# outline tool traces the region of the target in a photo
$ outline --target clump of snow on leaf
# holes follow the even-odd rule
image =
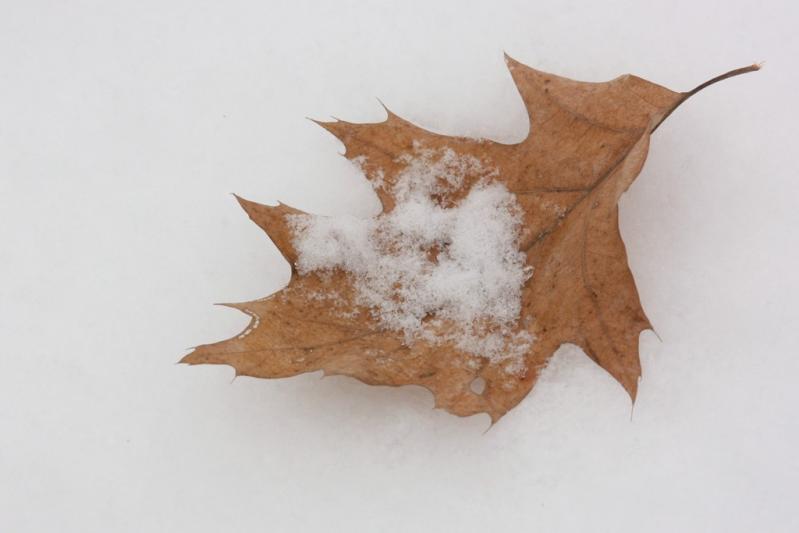
[[[474,156],[460,156],[449,149],[436,151],[416,146],[415,154],[399,160],[407,165],[390,188],[397,202],[393,209],[374,218],[364,219],[347,216],[325,217],[306,215],[289,215],[298,257],[296,267],[301,274],[341,269],[351,275],[355,290],[355,303],[369,308],[382,327],[404,333],[406,345],[422,338],[434,344],[450,341],[466,352],[498,361],[507,359],[518,363],[533,339],[526,331],[515,331],[521,309],[521,288],[532,272],[518,246],[522,212],[513,194],[503,185],[493,180],[497,170],[487,169]],[[450,202],[443,199],[462,188],[467,179],[474,184],[464,198]]]

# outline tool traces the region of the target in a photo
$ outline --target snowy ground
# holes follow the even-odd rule
[[[12,532],[455,531],[798,531],[799,361],[797,162],[798,10],[791,1],[607,2],[218,2],[150,1],[4,2],[0,35],[0,530]],[[644,376],[633,412],[623,389],[575,348],[562,347],[533,393],[488,433],[484,415],[463,420],[432,409],[432,397],[421,388],[370,388],[349,379],[309,375],[280,381],[232,380],[232,369],[174,365],[188,346],[225,338],[243,328],[247,317],[210,303],[253,299],[282,287],[289,269],[229,193],[268,203],[280,200],[313,213],[368,215],[379,209],[371,188],[338,153],[341,144],[304,117],[374,121],[384,118],[377,96],[400,115],[439,132],[517,141],[526,135],[526,116],[503,62],[503,49],[528,65],[579,79],[603,81],[629,71],[681,91],[729,69],[765,59],[764,70],[710,88],[679,109],[655,134],[647,167],[622,202],[622,229],[643,303],[660,336],[642,335]]]

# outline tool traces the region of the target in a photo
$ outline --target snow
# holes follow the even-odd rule
[[[383,328],[403,333],[407,345],[421,338],[435,345],[450,341],[464,351],[497,362],[510,359],[508,369],[515,372],[521,371],[521,356],[530,348],[533,338],[526,331],[514,331],[519,321],[522,287],[532,274],[518,245],[522,213],[514,195],[496,179],[498,171],[486,167],[474,156],[457,154],[450,149],[434,150],[415,144],[413,153],[402,155],[403,168],[390,190],[397,202],[392,210],[376,217],[287,215],[295,236],[293,244],[298,253],[297,267],[300,274],[340,269],[348,273],[356,290],[356,304],[368,307]],[[469,182],[474,182],[465,197],[450,206],[444,205],[442,198],[452,197]],[[454,326],[444,333],[440,332],[442,320]]]
[[[0,529],[3,533],[310,532],[796,533],[799,529],[799,379],[798,112],[799,2],[703,1],[546,2],[442,0],[401,2],[84,0],[77,2],[5,1],[0,19],[0,486]],[[641,300],[662,341],[649,332],[641,336],[643,376],[634,410],[620,385],[573,345],[561,348],[530,395],[488,431],[488,416],[458,418],[435,408],[431,393],[420,387],[371,387],[349,378],[314,373],[286,379],[234,378],[230,367],[176,365],[188,346],[224,339],[243,331],[253,317],[213,304],[262,298],[287,284],[290,266],[229,193],[272,205],[280,201],[311,213],[368,217],[379,213],[378,199],[367,181],[340,155],[342,144],[304,116],[376,123],[386,118],[377,95],[398,115],[437,132],[518,142],[527,134],[527,116],[503,63],[502,52],[552,73],[600,81],[630,72],[683,91],[721,72],[765,58],[763,71],[724,82],[692,98],[656,130],[645,169],[620,204],[621,230]]]

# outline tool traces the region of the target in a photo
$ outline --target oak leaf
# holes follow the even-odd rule
[[[299,272],[292,216],[302,212],[285,205],[269,206],[237,198],[251,219],[266,232],[293,269],[286,288],[264,299],[229,305],[252,317],[245,331],[230,339],[196,348],[180,361],[189,364],[228,364],[239,375],[278,379],[320,369],[327,375],[348,375],[371,385],[420,385],[432,391],[437,406],[461,417],[486,412],[494,423],[528,394],[545,364],[561,344],[574,343],[621,384],[634,402],[641,373],[638,344],[641,331],[652,328],[641,305],[618,227],[618,199],[642,170],[652,133],[667,116],[689,97],[714,82],[760,68],[756,64],[726,73],[687,92],[675,92],[630,74],[602,83],[579,82],[534,70],[506,56],[506,62],[529,115],[530,133],[524,141],[510,145],[486,140],[440,135],[422,129],[390,112],[381,123],[317,122],[343,142],[346,157],[356,162],[374,186],[385,213],[391,212],[397,201],[393,186],[420,145],[431,154],[445,151],[477,159],[486,168],[497,169],[493,177],[515,195],[524,218],[518,245],[534,272],[521,291],[521,315],[515,329],[535,339],[523,355],[520,367],[509,371],[509,361],[483,358],[463,350],[451,341],[433,342],[419,338],[409,343],[401,332],[385,329],[368,309],[357,303],[351,277],[345,272]],[[482,177],[467,173],[462,184],[439,202],[455,204]],[[472,384],[482,377],[484,390],[476,390]],[[335,303],[323,295],[335,292]]]

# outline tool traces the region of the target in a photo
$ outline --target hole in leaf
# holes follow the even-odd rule
[[[485,379],[481,377],[476,377],[470,384],[470,388],[472,392],[479,395],[483,393],[486,387],[486,383]]]

